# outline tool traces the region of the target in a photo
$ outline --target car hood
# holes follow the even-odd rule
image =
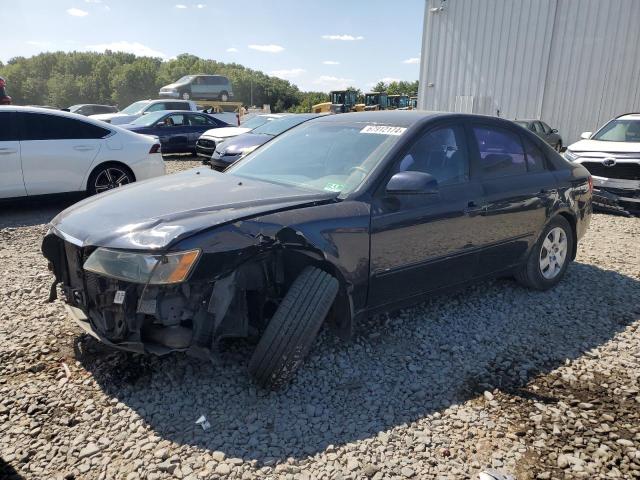
[[[220,153],[237,154],[243,153],[245,149],[262,145],[274,137],[264,134],[245,133],[222,143],[216,151]]]
[[[51,221],[51,227],[61,237],[80,246],[86,245],[139,250],[160,250],[168,248],[174,243],[202,230],[278,210],[284,210],[334,200],[338,194],[331,192],[319,192],[254,180],[214,171],[208,168],[199,168],[136,183],[88,198],[64,210]]]
[[[249,132],[251,129],[243,127],[224,127],[220,128],[211,129],[206,131],[202,134],[203,137],[220,138],[227,138],[235,136]]]
[[[595,152],[618,153],[636,153],[640,152],[640,142],[616,142],[593,140],[586,140],[581,140],[569,146],[568,149],[574,152]]]

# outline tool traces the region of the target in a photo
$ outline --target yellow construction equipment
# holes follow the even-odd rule
[[[338,90],[330,92],[330,101],[317,104],[312,106],[312,113],[325,113],[329,112],[334,113],[344,113],[354,111],[359,111],[364,110],[364,104],[357,104],[357,92],[354,90]]]
[[[373,110],[386,110],[388,101],[387,94],[386,92],[371,92],[365,94],[365,104],[364,110],[370,111]]]

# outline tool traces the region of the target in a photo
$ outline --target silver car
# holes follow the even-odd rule
[[[231,83],[227,77],[219,75],[187,75],[172,83],[161,88],[158,96],[175,98],[205,100],[219,100],[225,102],[234,97]]]

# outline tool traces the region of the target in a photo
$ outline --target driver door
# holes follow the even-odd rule
[[[483,190],[472,169],[465,127],[460,124],[444,124],[430,129],[423,133],[397,162],[383,184],[382,190],[372,202],[369,306],[376,307],[387,305],[445,287],[469,281],[476,273],[478,248],[481,244]],[[388,194],[384,188],[392,174],[410,169],[431,174],[438,182],[438,192],[434,194]]]

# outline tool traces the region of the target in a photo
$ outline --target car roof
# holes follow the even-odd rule
[[[113,130],[115,126],[109,124],[99,120],[63,110],[28,106],[5,105],[0,106],[0,111],[13,111],[18,112],[39,113],[66,117],[78,120],[95,125],[108,130]]]
[[[616,118],[616,119],[627,120],[640,120],[640,113],[626,113],[622,115],[617,117]]]
[[[311,121],[316,122],[359,123],[388,124],[407,127],[433,119],[474,120],[481,122],[489,122],[508,125],[513,123],[509,120],[504,118],[487,115],[473,114],[453,112],[445,112],[414,110],[384,110],[380,111],[373,111],[355,112],[322,116]]]

